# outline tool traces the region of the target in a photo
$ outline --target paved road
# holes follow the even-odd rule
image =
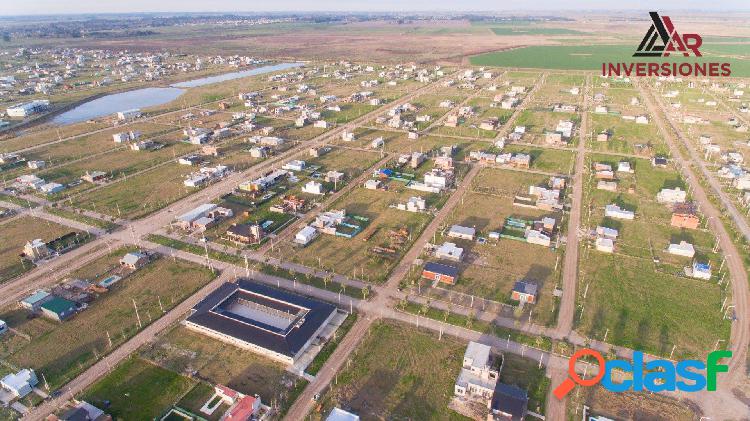
[[[736,385],[747,384],[746,362],[748,346],[750,342],[750,314],[748,310],[748,277],[740,256],[721,220],[722,213],[727,211],[745,236],[750,239],[750,229],[723,192],[711,182],[712,175],[707,173],[700,157],[691,146],[680,130],[657,104],[650,91],[639,83],[638,88],[660,131],[673,153],[673,159],[692,188],[692,196],[699,204],[704,214],[709,220],[709,229],[718,236],[720,246],[725,256],[731,280],[732,299],[738,319],[732,323],[730,345],[733,355],[729,363],[730,370],[726,377],[719,384],[719,389],[713,393],[690,394],[689,398],[698,402],[706,413],[717,419],[733,419],[739,414],[750,414],[750,407],[735,397],[732,390]],[[699,179],[693,171],[692,164],[697,165],[723,203],[723,210],[717,209],[709,199]],[[690,155],[686,160],[679,145],[686,147]]]
[[[587,76],[584,92],[584,102],[579,130],[579,141],[577,149],[575,168],[573,176],[572,187],[571,210],[568,217],[567,239],[563,264],[562,285],[563,293],[558,316],[557,329],[559,336],[566,336],[572,331],[575,313],[576,289],[578,277],[579,240],[578,235],[581,217],[583,190],[583,182],[585,159],[586,143],[588,136],[588,111],[590,100],[590,76]]]

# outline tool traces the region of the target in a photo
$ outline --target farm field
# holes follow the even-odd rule
[[[142,322],[147,324],[162,315],[162,307],[166,312],[211,280],[214,276],[209,270],[192,263],[168,258],[159,258],[113,286],[112,290],[102,294],[89,304],[88,308],[66,321],[59,323],[41,317],[27,318],[28,311],[13,306],[0,311],[0,319],[5,320],[11,327],[28,336],[7,335],[0,342],[2,357],[16,366],[33,368],[44,375],[53,390],[65,384],[110,350],[109,339],[115,348],[140,331],[133,304],[135,299]],[[119,266],[118,261],[130,249],[119,249],[86,265],[70,274],[70,278],[87,279],[93,282],[101,281]]]
[[[471,57],[470,61],[473,66],[496,66],[530,68],[600,71],[602,62],[610,62],[615,63],[625,61],[631,62],[631,57],[637,45],[624,44],[620,45],[531,46],[507,51],[487,53]],[[750,77],[750,60],[735,58],[722,57],[721,61],[731,63],[733,77]],[[704,54],[704,57],[697,59],[698,62],[709,62],[716,59],[716,54]],[[696,61],[695,57],[684,58],[675,56],[672,59],[678,62],[685,61],[691,62]]]

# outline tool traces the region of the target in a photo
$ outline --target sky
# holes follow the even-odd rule
[[[731,10],[749,10],[750,6],[747,0],[724,0],[720,1],[688,0],[620,1],[584,0],[537,0],[530,2],[499,0],[387,0],[372,1],[352,0],[278,0],[272,1],[240,0],[44,0],[0,0],[0,15],[72,14],[81,13],[181,12],[257,12],[280,11],[430,11],[516,11],[605,10],[697,10],[708,11]]]

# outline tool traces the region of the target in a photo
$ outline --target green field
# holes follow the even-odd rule
[[[584,32],[563,28],[528,27],[526,26],[521,28],[515,27],[493,27],[491,29],[495,35],[503,36],[516,35],[570,35],[587,34]]]
[[[435,335],[400,324],[389,322],[379,322],[371,327],[366,338],[338,375],[335,383],[321,401],[322,412],[313,412],[312,419],[320,419],[331,410],[332,406],[349,407],[364,419],[419,420],[465,420],[468,419],[448,409],[447,406],[453,394],[453,385],[460,368],[466,343],[444,336],[440,342]]]
[[[155,419],[165,411],[191,389],[196,382],[189,378],[157,366],[137,357],[132,357],[121,364],[107,376],[83,392],[83,399],[101,408],[106,408],[106,412],[116,420],[140,420]],[[109,407],[104,406],[104,401],[110,401]]]
[[[650,60],[634,60],[632,55],[638,45],[580,45],[576,46],[533,46],[505,51],[488,53],[476,56],[470,58],[471,64],[479,66],[491,66],[577,70],[585,70],[601,72],[601,66],[603,62],[626,62],[646,62]],[[745,60],[733,58],[719,58],[709,53],[706,46],[707,51],[702,58],[674,56],[667,60],[679,62],[703,62],[718,61],[731,63],[732,76],[743,77],[750,76],[750,60]],[[654,61],[662,62],[662,58]]]

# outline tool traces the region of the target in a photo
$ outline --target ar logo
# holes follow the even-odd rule
[[[672,53],[681,53],[686,57],[690,56],[691,51],[697,57],[701,56],[699,49],[702,44],[702,39],[700,35],[696,34],[678,34],[671,20],[668,16],[659,16],[658,12],[650,12],[653,23],[639,45],[637,50],[633,55],[634,57],[655,56],[660,56],[667,57]]]

